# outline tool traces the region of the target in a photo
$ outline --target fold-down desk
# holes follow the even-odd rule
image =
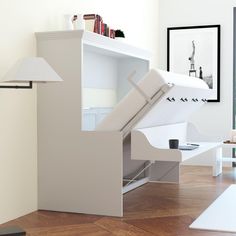
[[[170,181],[179,182],[179,177],[178,168],[181,163],[191,158],[195,157],[209,151],[209,153],[212,157],[213,176],[219,175],[222,171],[222,142],[201,142],[191,139],[191,136],[188,131],[188,127],[192,125],[187,123],[178,123],[180,124],[175,124],[157,127],[142,129],[138,129],[131,132],[131,158],[135,160],[148,160],[158,162],[166,163],[165,166],[173,166],[170,164],[166,164],[171,162],[175,163],[176,168],[170,173],[167,179],[163,178],[156,173],[152,171],[153,181],[154,179],[154,175],[158,176],[155,180],[164,181]],[[197,144],[200,146],[193,150],[187,150],[169,149],[167,141],[172,138],[176,138],[177,136],[182,144],[191,143]],[[154,171],[158,172],[158,167],[156,167]]]
[[[213,176],[216,176],[221,173],[221,142],[202,142],[199,134],[197,140],[192,137],[189,127],[188,120],[189,116],[205,103],[211,95],[211,91],[203,80],[193,77],[185,76],[159,70],[151,70],[137,85],[131,82],[134,88],[114,109],[98,126],[96,130],[116,130],[123,133],[125,150],[130,146],[130,152],[124,152],[124,159],[139,160],[145,160],[150,162],[145,164],[143,169],[130,180],[130,184],[134,182],[135,178],[142,174],[145,169],[145,179],[148,175],[148,180],[154,181],[175,182],[179,182],[179,167],[181,163],[191,158],[207,152],[212,156]],[[180,143],[186,143],[188,142],[199,143],[199,148],[191,151],[187,151],[173,150],[168,148],[168,139],[180,139]],[[131,133],[131,138],[128,137]],[[128,190],[133,189],[129,187]]]

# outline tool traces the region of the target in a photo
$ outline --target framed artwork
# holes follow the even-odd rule
[[[212,102],[220,102],[220,25],[205,25],[203,26],[173,27],[167,29],[167,70],[173,72],[187,75],[196,77],[201,79],[205,81],[209,87],[209,88],[213,90],[212,97],[207,101]]]

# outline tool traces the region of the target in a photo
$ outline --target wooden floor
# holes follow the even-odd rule
[[[231,184],[236,183],[236,171],[232,168],[224,169],[223,174],[215,179],[211,175],[211,168],[205,167],[181,167],[181,182],[179,185],[173,184],[159,184],[149,183],[131,192],[127,193],[124,197],[124,218],[105,217],[79,214],[71,214],[42,211],[38,211],[0,226],[13,225],[17,225],[23,228],[27,231],[27,235],[36,236],[40,235],[67,236],[81,236],[79,235],[89,236],[144,236],[232,236],[236,234],[195,230],[188,229],[188,227],[199,214],[206,208]]]

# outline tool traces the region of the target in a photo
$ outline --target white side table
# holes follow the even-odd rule
[[[222,148],[232,148],[230,149],[236,148],[236,143],[223,143]],[[222,162],[232,162],[230,163],[236,162],[236,158],[228,157],[222,157]]]

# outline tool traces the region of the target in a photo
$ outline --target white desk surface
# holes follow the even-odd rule
[[[133,137],[134,139],[137,138],[131,145],[131,159],[142,160],[167,161],[174,162],[182,162],[208,151],[221,147],[222,147],[222,142],[189,142],[187,143],[192,143],[199,144],[199,147],[193,150],[188,150],[170,149],[166,146],[157,146],[153,144],[150,144],[146,138],[145,135],[141,134],[141,132],[137,132]]]
[[[227,148],[236,148],[236,143],[223,143],[222,147]]]
[[[199,155],[212,149],[217,148],[223,145],[222,144],[221,142],[197,142],[199,143],[193,142],[188,142],[190,143],[194,143],[199,144],[199,147],[193,150],[185,150],[181,150],[182,156],[181,162],[185,161],[195,156]]]

